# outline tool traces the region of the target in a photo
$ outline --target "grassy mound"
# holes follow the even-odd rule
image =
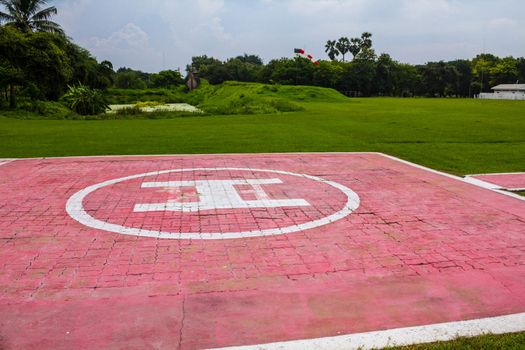
[[[213,86],[204,82],[201,87],[188,95],[187,102],[200,108],[206,112],[212,114],[266,114],[286,112],[300,111],[304,109],[300,102],[331,102],[342,101],[347,98],[334,90],[325,88],[306,86],[291,86],[269,85],[256,83],[226,82],[222,84]]]
[[[198,107],[207,114],[218,115],[239,115],[272,114],[301,111],[313,107],[315,103],[328,103],[349,101],[347,97],[332,89],[309,86],[293,86],[271,85],[256,83],[228,82],[218,85],[211,85],[203,79],[201,86],[196,90],[188,93],[185,86],[169,89],[122,89],[110,88],[104,94],[108,105],[137,104],[141,107],[155,106],[163,104],[186,103]],[[21,119],[115,119],[116,117],[102,114],[95,116],[83,117],[79,116],[60,103],[52,102],[37,102],[14,111],[2,111],[3,116]],[[168,112],[156,114],[157,118],[179,117],[182,113]],[[130,113],[120,113],[127,118],[137,118],[141,117],[137,111],[126,111]]]

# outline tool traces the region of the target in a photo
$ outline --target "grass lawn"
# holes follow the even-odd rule
[[[416,345],[404,347],[394,347],[388,349],[390,350],[453,350],[457,349],[466,350],[490,350],[494,349],[517,350],[525,349],[525,333],[513,333],[515,334],[493,335],[488,335],[472,338],[460,338],[455,341]]]
[[[29,120],[5,118],[0,110],[0,158],[87,155],[221,153],[357,151],[374,151],[386,153],[440,170],[458,174],[525,171],[525,102],[452,99],[415,99],[371,98],[367,99],[340,99],[333,101],[322,100],[314,102],[294,101],[303,107],[304,111],[259,115],[233,115],[185,117],[168,119],[106,120]]]
[[[455,349],[468,350],[476,350],[485,349],[483,350],[497,349],[520,350],[525,348],[525,333],[510,333],[512,334],[492,335],[485,335],[473,338],[460,338],[456,340],[448,342],[442,342],[427,344],[414,345],[403,347],[394,347],[388,349],[392,350],[451,350]]]

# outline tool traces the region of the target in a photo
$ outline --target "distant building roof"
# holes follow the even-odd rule
[[[502,84],[491,88],[493,89],[491,90],[502,91],[525,91],[525,84]]]

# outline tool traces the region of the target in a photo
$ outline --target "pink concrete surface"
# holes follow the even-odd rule
[[[309,154],[124,157],[18,160],[0,166],[0,349],[194,349],[254,344],[319,337],[478,318],[525,312],[525,202],[406,164],[378,154]],[[357,211],[333,223],[293,233],[260,237],[217,240],[160,239],[125,235],[87,227],[71,218],[65,209],[69,197],[88,186],[132,175],[171,169],[222,168],[273,169],[314,176],[343,185],[358,193],[361,203]],[[89,215],[109,223],[152,230],[225,233],[248,229],[272,229],[305,223],[335,213],[344,206],[345,195],[326,184],[291,176],[241,171],[222,172],[194,172],[182,175],[178,173],[126,181],[100,189],[87,196],[83,203]],[[143,181],[179,181],[183,175],[185,180],[280,178],[284,183],[264,187],[270,199],[303,198],[311,204],[307,207],[225,209],[192,213],[168,212],[135,213],[132,208],[138,203],[199,201],[195,188],[140,188]],[[236,188],[244,200],[253,199],[254,189],[244,185]]]
[[[516,173],[512,174],[511,173],[507,174],[490,174],[470,176],[473,178],[496,185],[503,189],[525,189],[525,173]]]

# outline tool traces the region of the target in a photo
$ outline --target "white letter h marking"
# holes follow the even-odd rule
[[[144,204],[136,204],[133,211],[137,212],[168,211],[191,212],[218,209],[267,208],[305,206],[311,206],[305,199],[285,199],[273,200],[269,198],[266,192],[262,189],[261,185],[278,184],[283,182],[279,179],[245,179],[243,180],[221,180],[187,181],[153,182],[146,182],[142,184],[141,188],[176,187],[195,187],[199,196],[199,202],[175,202]],[[255,192],[257,200],[243,200],[235,188],[236,185],[251,185]]]

